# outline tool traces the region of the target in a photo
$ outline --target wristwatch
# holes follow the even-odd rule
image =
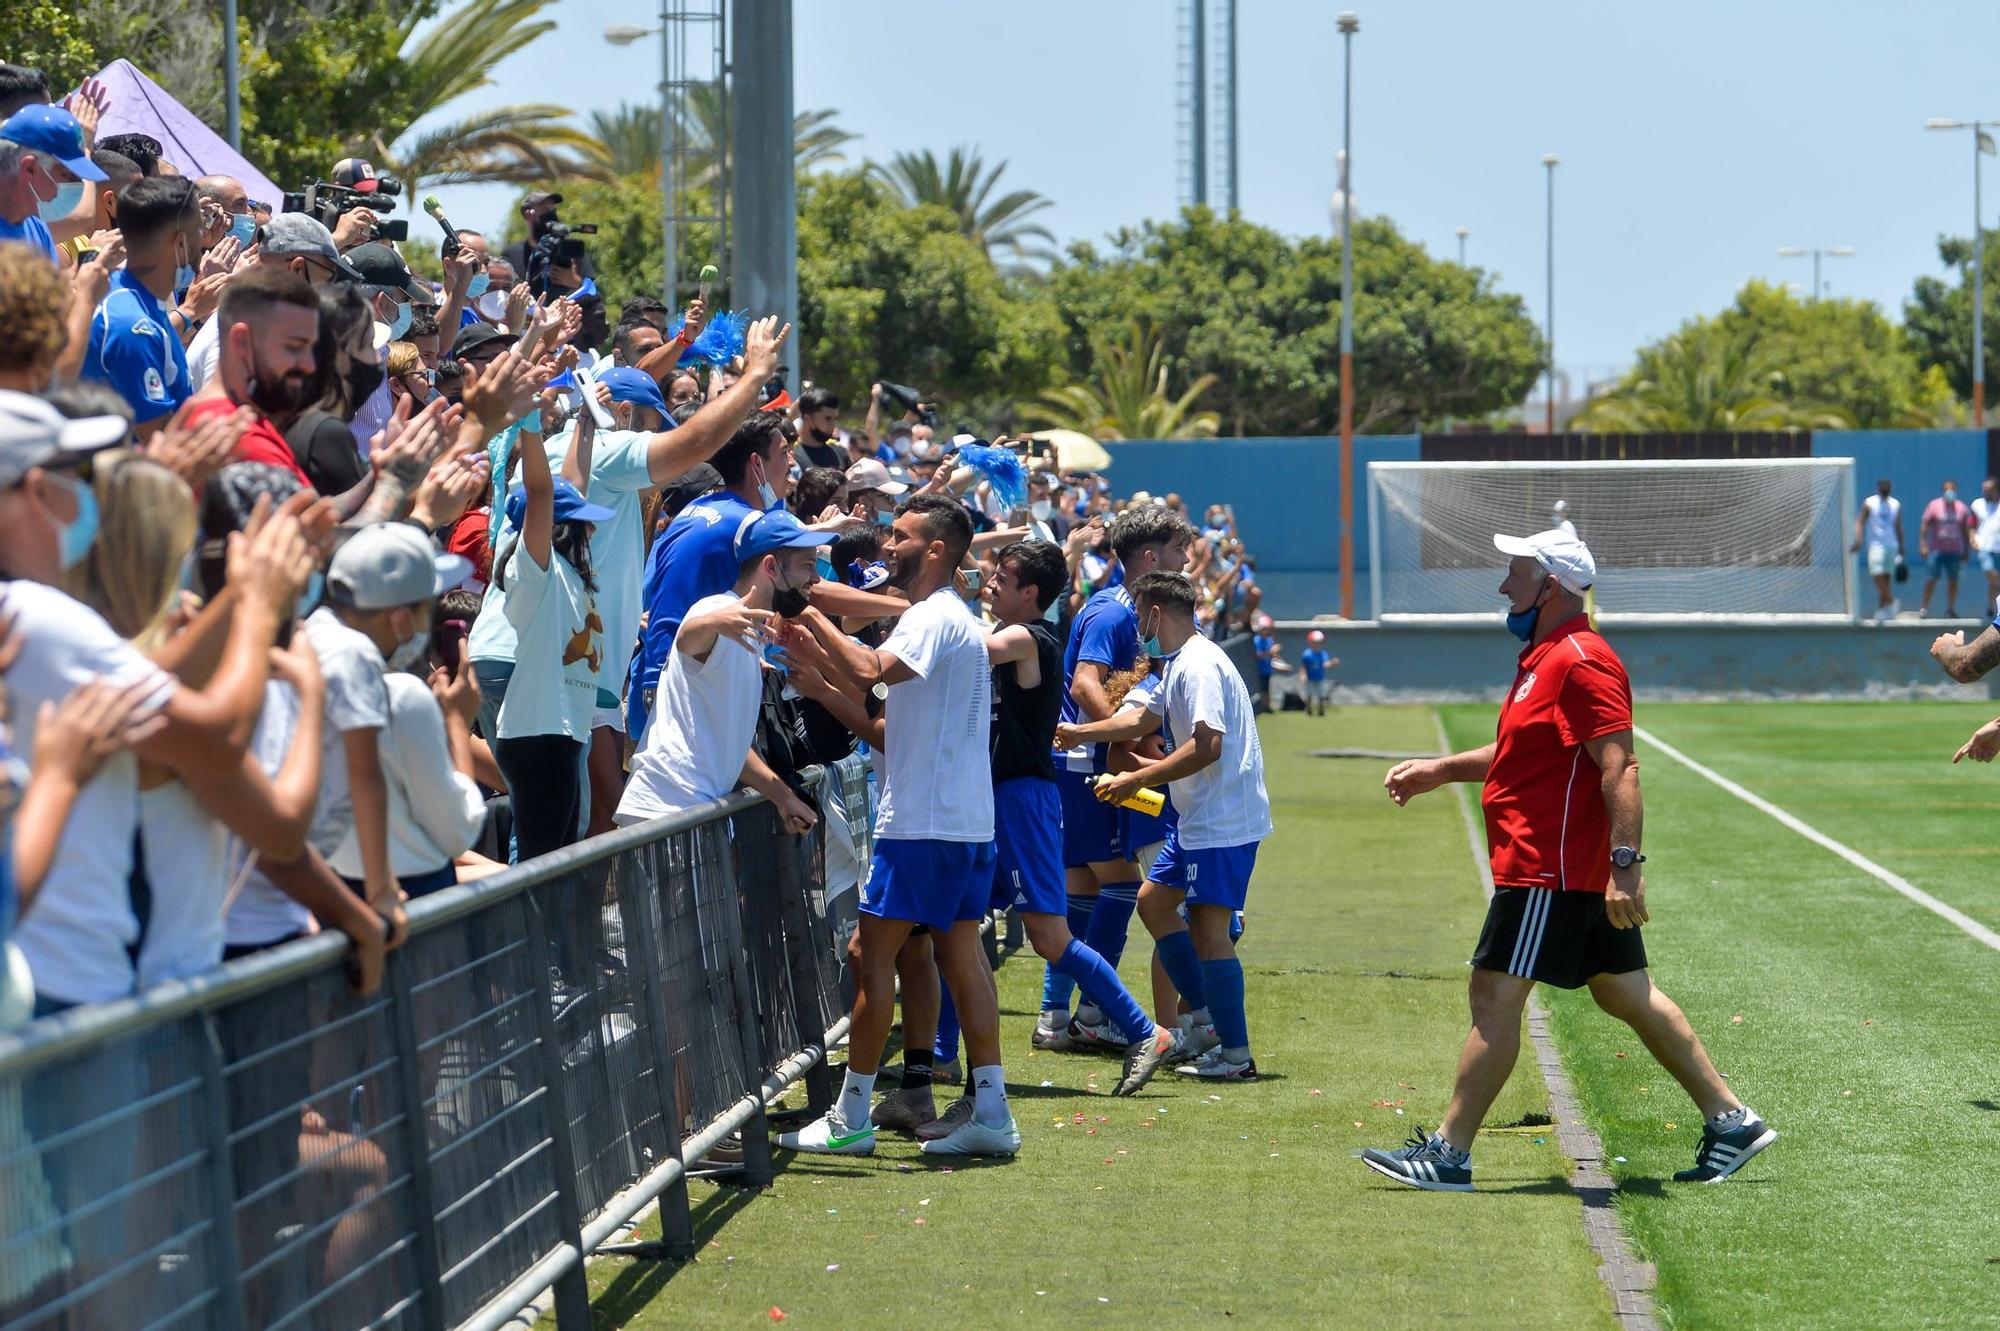
[[[1613,848],[1610,855],[1611,862],[1614,868],[1621,870],[1629,869],[1646,861],[1646,857],[1629,846],[1619,846]]]

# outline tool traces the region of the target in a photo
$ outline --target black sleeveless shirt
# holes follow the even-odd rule
[[[1028,689],[1016,683],[1017,662],[1008,662],[993,669],[993,714],[991,736],[992,775],[995,783],[1025,777],[1036,777],[1053,782],[1056,778],[1052,749],[1054,729],[1059,720],[1063,687],[1062,648],[1044,623],[1037,621],[1023,625],[1034,638],[1041,674],[1040,684]]]

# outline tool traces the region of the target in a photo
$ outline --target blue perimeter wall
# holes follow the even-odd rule
[[[1339,486],[1337,436],[1316,437],[1114,442],[1105,445],[1114,462],[1110,476],[1117,494],[1179,492],[1197,521],[1209,503],[1231,503],[1265,589],[1264,608],[1276,618],[1305,618],[1338,610]],[[1952,477],[1969,503],[1987,473],[1987,443],[1983,431],[1966,430],[1867,430],[1815,432],[1813,455],[1853,457],[1856,504],[1886,475],[1904,506],[1905,539],[1913,562],[1922,506],[1939,493],[1943,478]],[[1361,479],[1355,503],[1356,615],[1369,618],[1369,556],[1365,469],[1369,461],[1419,461],[1422,441],[1416,434],[1356,438],[1355,471]]]
[[[1106,442],[1113,464],[1109,477],[1119,497],[1145,490],[1157,495],[1179,492],[1197,524],[1210,503],[1230,504],[1266,592],[1262,608],[1277,618],[1303,618],[1339,610],[1339,440],[1328,437]],[[1362,479],[1355,501],[1356,615],[1368,618],[1368,536],[1365,469],[1369,461],[1414,461],[1420,457],[1420,437],[1415,435],[1357,436],[1354,449],[1356,472]]]

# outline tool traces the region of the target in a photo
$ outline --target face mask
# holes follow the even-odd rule
[[[836,437],[833,433],[824,432],[815,426],[810,426],[809,432],[817,442],[824,444],[829,442]]]
[[[397,313],[390,325],[390,336],[392,341],[401,339],[413,323],[413,306],[408,303],[398,303]]]
[[[422,661],[427,650],[430,635],[426,626],[399,643],[387,659],[387,668],[393,671],[410,670]]]
[[[757,486],[760,507],[766,512],[777,508],[780,502],[775,492],[766,479],[760,479]],[[760,458],[759,462],[760,470],[763,465]]]
[[[1149,658],[1159,659],[1165,656],[1164,649],[1158,637],[1156,625],[1155,631],[1145,636],[1142,641],[1142,649]]]
[[[474,301],[475,311],[489,322],[498,323],[504,319],[507,310],[508,294],[505,290],[488,290]],[[476,280],[484,279],[488,275],[481,273]]]
[[[892,512],[878,509],[873,511],[870,516],[870,520],[874,525],[886,528],[893,526],[894,516]]]
[[[1054,509],[1050,500],[1034,500],[1030,507],[1031,514],[1036,521],[1047,521]]]
[[[482,270],[473,275],[468,282],[465,295],[466,299],[475,301],[488,291],[490,283],[489,275],[486,271]]]
[[[61,569],[68,570],[81,563],[91,548],[98,532],[99,515],[93,487],[79,480],[64,477],[56,479],[67,488],[76,501],[77,516],[67,524],[58,524],[59,562]]]
[[[82,201],[86,188],[81,181],[59,185],[54,199],[47,202],[37,200],[39,217],[45,222],[56,222],[68,217]]]
[[[345,373],[345,385],[349,402],[356,408],[368,401],[382,384],[386,373],[381,365],[368,362],[355,362],[350,364]]]
[[[256,225],[255,220],[250,214],[231,214],[228,234],[237,240],[240,247],[247,249],[254,241]]]
[[[803,589],[792,587],[779,583],[774,585],[772,600],[773,610],[780,616],[787,619],[793,619],[803,614],[809,603],[808,593]]]
[[[1523,611],[1509,611],[1506,617],[1506,626],[1511,633],[1523,642],[1531,642],[1540,607],[1539,601]]]
[[[1946,488],[1943,492],[1943,499],[1948,504],[1956,502],[1957,494],[1955,490]]]

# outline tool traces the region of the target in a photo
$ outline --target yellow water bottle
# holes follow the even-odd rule
[[[1157,790],[1141,787],[1125,799],[1118,801],[1119,806],[1156,818],[1162,814],[1165,803],[1165,795]],[[1093,784],[1106,778],[1101,774]]]

